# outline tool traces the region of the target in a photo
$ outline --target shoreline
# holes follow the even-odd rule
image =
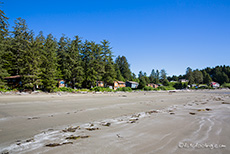
[[[9,118],[4,120],[0,120],[0,132],[1,140],[0,149],[15,145],[16,149],[20,147],[24,144],[28,147],[36,143],[43,144],[37,149],[35,148],[32,152],[38,153],[42,151],[46,153],[62,153],[58,150],[71,152],[71,148],[80,152],[90,153],[95,147],[90,146],[84,150],[87,146],[84,143],[93,143],[99,146],[96,142],[104,144],[103,137],[112,142],[110,137],[117,140],[114,144],[121,147],[121,153],[127,152],[121,144],[121,138],[131,138],[123,143],[130,145],[126,147],[134,146],[136,151],[143,152],[148,152],[152,151],[151,146],[140,151],[141,148],[133,145],[135,142],[132,132],[137,132],[147,140],[152,140],[149,135],[146,136],[145,132],[154,135],[156,140],[161,133],[160,129],[153,133],[148,128],[156,129],[153,125],[155,123],[164,130],[167,135],[171,131],[165,128],[166,123],[173,128],[177,127],[173,121],[179,121],[183,124],[190,125],[187,120],[192,119],[197,116],[202,117],[211,116],[209,120],[214,117],[209,113],[214,114],[218,108],[222,106],[229,107],[230,105],[226,104],[221,104],[221,101],[226,101],[230,103],[228,94],[220,94],[215,92],[225,92],[222,90],[216,90],[213,94],[208,91],[198,92],[189,92],[163,93],[159,92],[153,93],[149,92],[110,94],[104,94],[100,95],[96,94],[85,94],[76,96],[70,95],[65,95],[52,97],[35,97],[21,96],[9,98],[5,96],[0,98],[0,103],[1,107],[0,112],[9,114],[4,117],[2,113],[0,119],[5,118]],[[27,142],[26,141],[40,134],[44,133],[52,133],[51,130],[58,131],[56,135],[66,128],[79,126],[80,124],[83,129],[76,132],[77,135],[91,135],[88,139],[82,139],[74,141],[72,145],[65,145],[52,148],[45,147],[44,145],[53,142],[39,143],[37,139],[35,141]],[[100,130],[92,131],[85,130],[85,127],[92,123],[96,126],[100,127]],[[202,122],[202,118],[197,121],[195,126],[191,125],[191,129],[195,127],[201,127]],[[110,127],[101,126],[102,121],[111,123]],[[26,149],[19,151],[8,151],[15,153],[26,153]],[[203,110],[207,108],[212,110],[203,112],[197,111],[199,108]],[[123,119],[124,123],[116,123],[116,119]],[[129,121],[133,115],[139,120]],[[17,139],[26,143],[20,143],[21,146],[18,146]],[[220,149],[229,151],[229,145],[225,145],[228,147]],[[63,138],[57,143],[67,142]],[[116,148],[111,145],[115,151],[109,151],[112,153],[116,153]],[[29,109],[35,109],[38,111],[29,112]],[[24,111],[17,111],[25,106]],[[82,143],[82,148],[75,145]],[[169,151],[173,148],[167,144]],[[178,130],[170,130],[178,134]],[[174,141],[173,136],[168,139]],[[18,108],[16,113],[13,107]],[[189,112],[195,113],[196,115],[189,114]],[[98,148],[102,150],[110,150],[107,148],[103,149]],[[195,132],[196,129],[192,129],[191,132]],[[142,145],[146,142],[141,140]],[[229,117],[225,117],[229,122]],[[123,136],[128,134],[132,136]],[[228,110],[223,112],[229,113]],[[48,137],[46,134],[43,138]],[[222,100],[214,100],[218,98]],[[138,153],[134,151],[130,153]],[[197,108],[193,109],[194,105]],[[149,123],[149,120],[154,123]],[[161,147],[164,145],[160,143]],[[150,111],[153,113],[148,114]],[[141,116],[137,117],[140,113]],[[168,112],[172,110],[174,112]],[[223,111],[222,107],[220,110]]]

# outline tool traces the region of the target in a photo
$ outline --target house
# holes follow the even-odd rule
[[[65,80],[59,79],[58,82],[58,86],[59,88],[64,87],[65,87]]]
[[[147,85],[148,87],[157,88],[159,86],[157,84],[151,83]]]
[[[102,81],[96,81],[96,86],[99,87],[104,87],[104,82]]]
[[[156,85],[159,87],[164,85],[160,83],[159,83]]]
[[[118,88],[126,87],[126,86],[125,82],[121,81],[115,81],[114,84],[114,90],[116,90]]]
[[[179,79],[179,82],[183,83],[188,82],[189,82],[189,80],[183,79]]]
[[[210,86],[211,84],[211,87],[216,88],[220,87],[220,84],[216,82],[211,82]]]
[[[126,81],[125,85],[126,83],[126,87],[137,88],[139,84],[139,83],[132,81]]]
[[[114,81],[114,82],[109,84],[108,82],[107,86],[111,89],[114,89],[115,90],[119,88],[126,87],[125,82],[121,81]]]
[[[19,75],[14,76],[6,77],[5,80],[7,80],[7,84],[10,88],[14,89],[15,88],[21,87],[22,83],[21,80],[21,76]]]

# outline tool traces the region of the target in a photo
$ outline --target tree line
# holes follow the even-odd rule
[[[17,18],[14,23],[13,30],[9,31],[8,19],[2,10],[0,10],[0,88],[6,88],[6,84],[5,77],[10,76],[20,75],[22,88],[35,90],[37,86],[46,91],[52,92],[56,88],[58,79],[65,79],[66,83],[73,88],[90,88],[96,86],[96,81],[104,81],[105,83],[112,84],[115,80],[122,81],[135,81],[140,83],[138,88],[142,89],[149,83],[161,84],[168,87],[170,81],[178,81],[181,79],[185,79],[189,80],[189,84],[210,84],[211,81],[215,81],[221,84],[230,82],[230,66],[217,66],[213,68],[208,67],[201,70],[193,70],[188,66],[184,75],[174,76],[167,76],[166,70],[152,70],[149,76],[144,72],[140,71],[137,78],[135,74],[131,72],[129,64],[125,56],[119,56],[114,60],[114,56],[111,49],[110,42],[106,40],[102,40],[99,44],[88,40],[83,41],[79,36],[75,36],[72,40],[64,35],[58,40],[51,34],[44,36],[42,31],[36,37],[34,32],[28,28],[25,20],[21,18]]]
[[[57,85],[57,79],[65,79],[66,83],[73,88],[89,88],[95,86],[97,81],[103,81],[106,83],[113,83],[114,80],[119,80],[123,81],[130,80],[134,80],[134,76],[131,72],[130,67],[125,56],[119,56],[113,61],[114,56],[111,50],[110,42],[106,40],[101,41],[100,44],[86,40],[83,42],[79,36],[75,36],[73,40],[63,35],[58,41],[51,33],[45,37],[41,31],[36,37],[34,32],[28,28],[25,20],[18,17],[14,24],[13,29],[10,33],[9,28],[8,19],[2,10],[0,10],[0,84],[0,88],[6,87],[5,77],[10,76],[20,75],[22,88],[27,89],[35,90],[37,86],[46,91],[52,91]]]
[[[138,75],[138,79],[140,84],[140,87],[144,88],[147,84],[152,83],[161,84],[165,86],[169,86],[169,82],[172,81],[178,82],[180,79],[184,79],[188,80],[188,85],[197,84],[195,85],[204,84],[210,85],[210,84],[212,81],[217,82],[222,85],[222,84],[230,82],[230,66],[226,66],[224,65],[222,66],[217,66],[213,68],[208,67],[200,70],[198,69],[192,70],[189,66],[186,70],[186,73],[183,75],[176,76],[176,75],[171,76],[167,76],[167,74],[165,70],[163,69],[159,71],[160,70],[152,70],[150,75],[148,76],[147,77],[147,73],[140,71]]]

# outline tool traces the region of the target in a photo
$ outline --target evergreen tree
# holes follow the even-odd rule
[[[125,81],[125,79],[123,77],[117,64],[115,64],[116,80],[121,81]]]
[[[209,85],[211,83],[212,79],[208,73],[204,70],[203,73],[203,82],[204,84],[208,84]]]
[[[127,60],[125,56],[119,57],[121,56],[118,56],[115,61],[116,65],[117,64],[120,71],[122,75],[125,80],[130,80],[131,78],[131,72],[129,67],[131,66],[129,65]]]
[[[160,83],[160,74],[159,70],[156,70],[155,78],[156,84]]]
[[[165,70],[163,68],[160,72],[160,79],[163,81],[167,79],[167,74]]]
[[[197,69],[198,70],[193,71],[194,82],[197,84],[199,84],[203,82],[203,76],[202,72]]]
[[[5,88],[6,84],[5,80],[4,79],[5,77],[9,75],[5,67],[4,66],[7,62],[5,58],[4,57],[7,50],[7,46],[9,42],[8,41],[8,19],[5,15],[5,14],[1,9],[0,12],[0,88]]]
[[[139,81],[140,81],[138,87],[138,89],[142,89],[143,88],[147,85],[147,83],[145,79],[146,79],[145,76],[140,76]]]
[[[153,68],[149,77],[150,83],[156,83],[156,77],[155,79],[156,74],[154,69]]]
[[[42,84],[41,81],[40,76],[41,78],[41,63],[42,65],[41,57],[43,45],[38,36],[36,39],[33,39],[33,35],[31,33],[31,41],[23,57],[23,68],[21,69],[22,79],[22,83],[24,88],[29,89],[35,90],[36,88],[36,86],[38,86]]]
[[[15,22],[14,31],[12,32],[13,34],[13,38],[11,42],[11,54],[12,52],[11,59],[11,70],[9,70],[10,74],[13,75],[20,75],[22,74],[22,70],[24,66],[23,64],[24,60],[24,56],[29,52],[28,49],[29,47],[30,49],[31,43],[32,35],[28,28],[25,20],[21,18],[17,18],[17,19]]]
[[[229,79],[227,75],[223,72],[217,72],[214,77],[214,80],[219,83],[221,84],[226,83],[230,82],[229,81]]]
[[[139,71],[138,77],[139,79],[144,76],[143,72],[141,71]]]
[[[45,90],[49,92],[52,92],[56,86],[57,84],[56,78],[57,74],[57,52],[56,54],[57,48],[57,43],[56,41],[51,34],[49,34],[46,39],[44,45],[43,59],[42,68],[42,82],[44,87],[44,91]]]
[[[79,88],[80,87],[82,86],[83,78],[84,74],[82,65],[82,61],[80,53],[82,49],[82,44],[80,38],[77,36],[74,37],[76,38],[72,41],[70,46],[68,50],[68,56],[67,61],[68,59],[69,69],[70,75],[68,76],[68,80],[70,80],[72,84],[72,88],[76,87],[75,86]]]
[[[190,85],[194,83],[194,77],[192,69],[189,67],[186,69],[186,79],[190,81],[189,82]]]
[[[172,77],[173,82],[174,81],[178,81],[178,77],[174,75]]]
[[[102,79],[102,75],[104,71],[103,69],[102,62],[101,52],[101,48],[99,48],[99,45],[96,45],[95,42],[88,42],[86,39],[86,43],[85,41],[84,46],[82,52],[83,58],[82,56],[83,61],[83,65],[85,74],[84,79],[83,85],[88,88],[92,87],[96,85],[96,81]]]
[[[110,46],[109,47],[110,43],[108,41],[104,40],[101,43],[103,60],[105,68],[103,77],[103,81],[106,83],[111,83],[109,84],[113,83],[116,77],[116,75],[115,66],[112,58],[113,58],[112,52]]]
[[[58,43],[58,47],[59,46],[57,51],[58,69],[60,72],[59,78],[60,76],[60,78],[64,78],[66,80],[67,84],[70,84],[71,80],[70,77],[71,79],[71,68],[69,66],[70,58],[70,54],[69,56],[68,51],[70,47],[71,40],[63,35],[60,39]]]
[[[35,40],[34,41],[34,36],[33,32],[29,30],[25,20],[20,18],[19,18],[15,21],[14,32],[13,30],[12,51],[13,55],[12,66],[12,74],[17,75],[21,75],[22,79],[22,83],[23,87],[27,89],[31,89],[35,90],[36,86],[40,84],[41,83],[39,77],[41,72],[40,67],[41,61],[39,57],[40,57],[40,49],[39,42]]]

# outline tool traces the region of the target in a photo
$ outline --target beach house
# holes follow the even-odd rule
[[[210,86],[211,84],[211,87],[216,88],[220,87],[220,84],[216,82],[211,82]]]
[[[153,83],[150,83],[146,85],[149,87],[156,88],[158,87],[158,85]]]
[[[121,81],[115,81],[112,83],[107,83],[107,85],[110,89],[114,89],[115,90],[119,88],[126,87],[125,82]]]
[[[126,81],[125,85],[126,83],[126,87],[130,87],[134,89],[138,87],[139,83],[132,81]]]
[[[64,87],[65,87],[65,80],[61,79],[58,79],[58,86],[59,88]]]
[[[189,80],[183,79],[179,79],[179,82],[183,83],[188,82],[189,82]]]
[[[22,83],[21,80],[21,76],[19,75],[14,76],[6,77],[5,80],[7,81],[7,85],[11,88],[13,89],[16,88],[21,87]]]
[[[96,81],[96,86],[99,87],[104,87],[104,82],[102,81]]]

